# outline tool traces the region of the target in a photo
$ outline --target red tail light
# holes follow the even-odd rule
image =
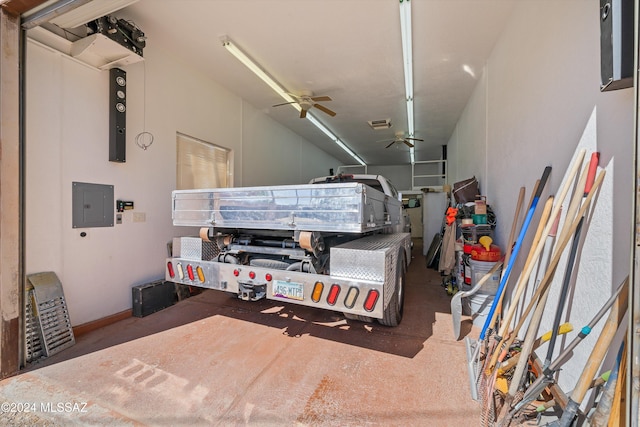
[[[332,306],[335,305],[341,289],[339,285],[335,284],[333,284],[330,288],[329,293],[327,297],[327,303]]]
[[[270,280],[271,282],[273,278],[271,274],[270,273],[266,273],[265,278],[266,280],[270,282]]]
[[[373,289],[371,290],[370,290],[365,300],[364,305],[364,309],[369,312],[373,311],[379,297],[379,291]]]
[[[189,264],[187,267],[187,271],[189,279],[192,281],[193,281],[195,277],[194,274],[193,267]]]
[[[167,266],[168,272],[170,277],[173,278],[175,277],[175,273],[172,262],[168,261],[170,262],[167,262]]]
[[[254,271],[250,271],[249,273],[249,277],[252,279],[255,279],[256,277],[256,273]]]

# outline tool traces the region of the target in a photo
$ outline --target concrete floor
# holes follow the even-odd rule
[[[417,244],[407,278],[405,316],[400,326],[396,328],[345,320],[341,314],[264,300],[254,303],[242,302],[218,291],[206,291],[162,311],[143,318],[130,318],[79,337],[75,346],[56,354],[29,368],[19,375],[0,382],[0,401],[12,403],[14,410],[22,409],[22,413],[0,411],[0,425],[125,425],[192,426],[209,425],[376,426],[479,426],[480,414],[479,404],[470,398],[464,342],[453,340],[449,298],[441,286],[439,273],[425,267],[422,246]],[[463,333],[478,335],[467,318],[462,325]]]

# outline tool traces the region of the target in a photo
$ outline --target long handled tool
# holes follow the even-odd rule
[[[556,218],[560,211],[561,206],[582,163],[586,150],[581,150],[578,154],[570,170],[567,178],[561,190],[555,199],[555,205],[550,215],[551,221],[548,222],[543,233],[543,240],[545,240],[552,228]],[[536,263],[532,263],[522,272],[515,290],[515,295],[512,297],[511,304],[503,322],[497,337],[499,339],[506,334],[517,307],[519,299],[524,291],[525,286]],[[537,260],[545,245],[541,243],[534,248],[534,254],[532,259]]]
[[[624,382],[624,375],[626,363],[626,336],[619,349],[615,364],[603,389],[602,394],[594,411],[588,421],[589,427],[605,427],[619,415],[618,411],[613,406],[620,402],[616,402],[617,394],[621,389]]]
[[[524,380],[529,356],[532,351],[532,345],[534,340],[543,315],[550,287],[548,285],[546,290],[542,293],[538,302],[535,312],[530,321],[529,326],[521,352],[521,357],[514,373],[510,387],[508,396],[513,398],[521,386]],[[585,188],[581,195],[577,190],[568,211],[566,223],[570,224],[575,221],[572,216],[576,209],[581,203],[580,198],[584,202],[590,194],[593,186],[599,156],[595,155],[591,159],[588,172],[581,177],[578,188]],[[586,210],[583,210],[583,214],[580,216],[575,228],[567,270],[563,284],[565,296],[570,282],[573,269],[573,265],[577,255],[583,222]],[[560,316],[556,316],[558,321],[553,326],[552,331],[558,328],[564,304],[561,300],[562,307],[559,306]],[[549,346],[554,345],[557,334],[552,332],[552,337]],[[561,255],[559,248],[554,252],[558,255]],[[563,238],[563,233],[570,234],[568,230],[560,233]],[[548,363],[542,367],[547,368]]]
[[[598,377],[593,380],[589,388],[592,389],[602,387],[608,380],[611,370],[605,372]],[[539,405],[535,409],[535,413],[542,413],[551,408],[555,406],[558,402],[553,398]]]
[[[610,297],[593,317],[588,324],[581,328],[580,333],[571,341],[551,364],[528,388],[521,401],[515,405],[509,416],[512,417],[526,405],[535,400],[540,393],[550,384],[555,382],[554,376],[557,371],[568,361],[576,346],[585,339],[600,320],[618,299],[620,294],[627,291],[629,279],[628,276],[616,289]]]
[[[481,343],[485,343],[486,334],[509,276],[525,237],[528,228],[531,222],[541,194],[545,186],[551,171],[551,167],[546,167],[538,185],[528,212],[524,220],[522,227],[511,254],[511,257],[505,271],[504,271],[498,288],[486,320],[481,332],[479,339],[474,343],[467,337],[465,343],[467,354],[469,375],[471,380],[472,398],[478,400],[478,393],[476,383],[480,378],[481,370],[479,366],[479,359]]]
[[[548,199],[542,214],[538,232],[543,231],[534,238],[532,247],[536,247],[540,244],[542,233],[543,235],[548,222],[551,208],[555,197],[551,196]],[[549,259],[548,252],[550,252],[553,246],[555,239],[557,227],[557,218],[554,224],[555,224],[547,234],[544,245],[544,252],[541,263],[538,265],[544,270]],[[489,359],[489,361],[486,365],[485,373],[490,374],[495,366],[499,351],[494,351]],[[530,270],[533,263],[537,263],[539,260],[535,259],[536,251],[530,251],[529,256],[524,267],[524,271]],[[501,346],[504,342],[497,336],[499,343],[496,348],[502,348]],[[512,302],[512,306],[517,303],[519,296],[516,296],[516,300]],[[504,321],[501,330],[506,330],[505,322]],[[520,291],[521,293],[524,289],[523,287]],[[522,280],[517,283],[520,285]]]
[[[579,224],[575,231],[568,263],[566,269],[555,315],[552,330],[557,329],[561,321],[568,292],[570,286],[573,268],[580,239],[583,222],[585,217],[582,216]],[[591,190],[595,177],[599,161],[599,152],[594,152],[591,157],[589,166],[586,185],[584,191],[583,198],[586,198]],[[550,365],[553,354],[557,336],[557,333],[553,333],[549,343],[546,356],[543,365],[543,371]]]
[[[525,321],[532,309],[536,307],[535,317],[532,317],[532,322],[537,330],[538,325],[533,322],[539,322],[538,316],[541,317],[549,287],[557,266],[564,250],[571,236],[574,232],[583,216],[590,205],[591,201],[602,183],[606,172],[603,169],[598,175],[589,194],[582,205],[576,217],[570,225],[565,224],[552,259],[546,272],[540,284],[523,313],[517,325],[505,345],[510,346],[522,325]],[[523,374],[518,372],[525,372],[521,367],[514,376],[509,392],[505,398],[505,404],[503,408],[505,410],[510,406],[517,390],[514,381],[519,385]],[[522,364],[524,360],[528,361],[528,357],[531,351],[531,345],[529,340],[525,339],[525,345],[522,350],[523,355],[519,361],[517,368]],[[508,425],[510,419],[506,416],[502,416],[501,425]],[[569,211],[573,210],[571,205]],[[586,181],[586,174],[583,175]],[[584,186],[584,179],[581,180]],[[575,215],[570,215],[569,218],[573,217]]]
[[[536,246],[540,240],[546,223],[550,214],[551,209],[553,205],[553,196],[550,196],[544,206],[537,229],[532,242],[532,247]],[[496,329],[502,312],[502,305],[506,292],[503,292],[500,297],[493,316],[488,324]],[[540,183],[539,179],[534,187],[534,192],[529,203],[529,209],[535,200],[535,194]],[[525,268],[532,262],[534,262],[531,250],[525,262]],[[507,258],[505,255],[505,264],[507,264]],[[510,253],[508,253],[509,257]]]
[[[485,395],[483,401],[481,416],[481,427],[493,426],[497,415],[500,411],[502,407],[501,402],[501,396],[505,395],[508,391],[507,380],[504,375],[509,372],[517,363],[519,359],[519,353],[514,354],[506,347],[501,353],[498,359],[498,366],[492,373],[487,381]],[[538,348],[542,344],[549,341],[552,335],[552,331],[550,330],[538,338],[534,343],[534,349]],[[565,334],[573,331],[573,327],[569,322],[559,326],[558,334]],[[503,363],[503,360],[510,354],[510,358]]]
[[[555,200],[555,204],[550,215],[551,221],[548,221],[543,232],[545,243],[539,243],[534,249],[532,260],[537,260],[543,250],[553,245],[553,239],[548,239],[549,235],[554,235],[558,225],[556,221],[562,208],[562,204],[583,161],[586,150],[581,150],[578,154],[574,162],[560,191]],[[511,304],[503,320],[500,330],[495,338],[499,343],[497,352],[500,351],[508,337],[508,329],[514,316],[520,299],[531,274],[536,263],[532,262],[523,270],[511,299]],[[495,352],[487,369],[493,369],[497,356]],[[511,336],[512,343],[516,336]],[[521,318],[521,324],[525,320]],[[526,314],[522,317],[526,319]]]
[[[498,287],[494,301],[487,316],[487,319],[481,331],[479,339],[483,341],[490,326],[490,323],[507,282],[512,268],[514,264],[525,237],[526,233],[534,215],[539,199],[545,186],[551,171],[551,167],[547,166],[544,171],[530,207],[515,245],[512,251],[511,257]]]
[[[567,427],[572,423],[587,392],[590,384],[602,362],[616,333],[627,310],[628,298],[628,292],[622,292],[613,307],[612,307],[606,322],[578,381],[564,410],[561,418],[555,422],[551,423],[549,427]]]
[[[507,360],[507,361],[496,366],[495,372],[499,375],[503,375],[511,369],[515,367],[521,356],[521,353],[517,353]],[[533,348],[534,350],[544,343],[548,342],[551,338],[553,331],[549,330],[544,334],[539,337],[534,341]],[[567,322],[559,326],[557,330],[557,334],[560,335],[567,334],[573,331],[573,327],[571,323]]]
[[[505,265],[509,264],[514,244],[514,240],[516,236],[516,232],[521,209],[524,201],[525,191],[525,187],[521,187],[520,190],[516,209],[513,220],[512,225],[507,243],[504,259],[504,263]],[[500,315],[504,294],[502,292],[498,301],[496,310],[493,317],[490,321],[491,326],[495,323],[496,317]],[[533,201],[538,188],[540,184],[540,180],[537,180],[534,187],[528,209],[529,209]],[[500,279],[501,281],[506,272],[507,271],[503,270]]]
[[[488,368],[490,362],[489,355],[494,355],[490,363],[496,363],[496,358],[500,355],[503,359],[510,349],[505,348],[500,351],[496,351],[492,345],[496,342],[490,342],[485,355],[485,360],[478,386],[482,392],[480,394],[483,401],[483,405],[482,420],[485,426],[492,425],[494,418],[493,414],[499,411],[501,407],[496,399],[494,399],[494,387],[497,377],[497,370],[492,370]],[[535,247],[540,239],[544,228],[548,220],[553,204],[553,196],[550,196],[545,204],[532,245]],[[530,251],[525,264],[525,269],[532,261],[532,251]],[[495,313],[499,313],[497,309]]]

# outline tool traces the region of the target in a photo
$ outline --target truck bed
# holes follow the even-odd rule
[[[381,192],[361,183],[350,182],[345,183],[289,185],[187,190],[175,190],[172,194],[172,209],[173,225],[180,226],[212,227],[216,229],[244,229],[339,232],[350,233],[362,233],[374,231],[400,224],[401,202],[389,197]]]

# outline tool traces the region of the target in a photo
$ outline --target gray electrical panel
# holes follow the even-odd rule
[[[72,182],[72,228],[110,227],[114,226],[114,185],[93,184],[89,183]]]

